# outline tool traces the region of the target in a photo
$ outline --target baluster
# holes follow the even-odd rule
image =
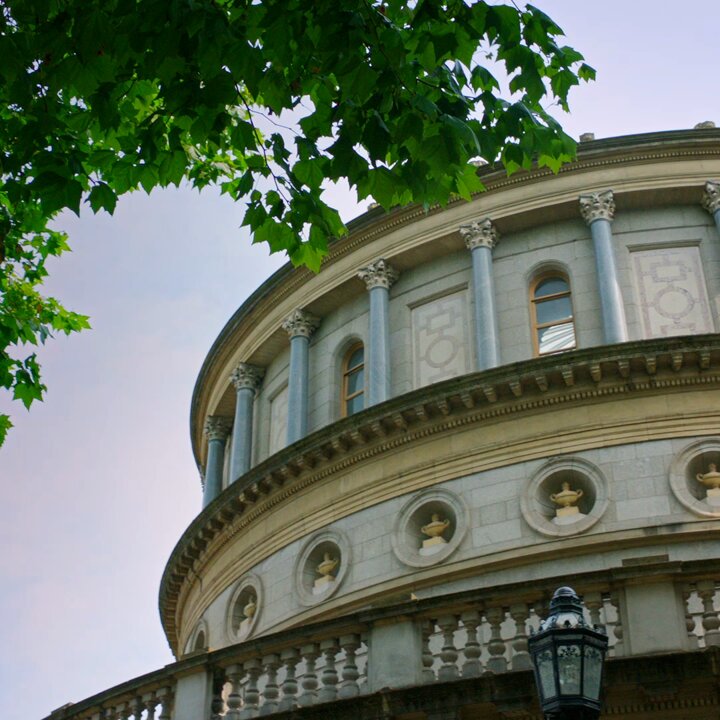
[[[249,718],[254,718],[258,716],[260,695],[258,687],[258,679],[262,672],[262,666],[259,658],[251,658],[243,663],[243,669],[247,676],[247,681],[244,690],[243,703],[243,707],[240,713],[241,720],[245,720]]]
[[[441,629],[443,633],[443,645],[440,655],[443,663],[439,670],[438,677],[440,681],[452,680],[457,678],[459,674],[457,663],[459,653],[456,648],[454,642],[454,633],[458,626],[458,620],[456,616],[452,615],[443,616],[438,619],[438,625]]]
[[[131,710],[131,714],[134,716],[135,720],[142,720],[142,716],[145,709],[145,704],[140,696],[138,696],[131,701],[130,706]]]
[[[161,711],[158,720],[171,720],[173,695],[172,687],[163,687],[156,693],[161,706]]]
[[[280,657],[276,654],[270,654],[262,658],[262,663],[267,676],[267,680],[263,692],[263,702],[260,714],[262,716],[271,714],[277,712],[278,707],[279,689],[277,682],[277,673],[280,666]]]
[[[487,663],[487,670],[496,673],[502,673],[507,671],[507,661],[505,657],[506,647],[501,635],[501,624],[506,616],[501,606],[487,609],[485,615],[490,626],[491,633],[488,645],[488,650],[490,657]]]
[[[114,718],[118,720],[128,720],[130,714],[129,703],[120,703],[115,709],[115,714]]]
[[[433,664],[434,660],[430,646],[430,638],[434,630],[434,622],[430,620],[426,620],[421,622],[422,644],[422,662],[423,668],[422,673],[423,681],[427,683],[434,682],[436,678],[433,669]]]
[[[231,690],[227,700],[227,704],[228,710],[225,716],[225,720],[240,720],[240,713],[243,703],[241,695],[241,681],[244,675],[242,666],[238,664],[230,665],[226,670],[226,675],[231,686]]]
[[[342,679],[339,690],[339,698],[356,697],[359,693],[359,688],[358,683],[359,673],[356,662],[356,653],[360,646],[360,637],[356,634],[342,636],[340,639],[340,646],[345,654],[345,658],[341,673]]]
[[[524,603],[519,603],[511,606],[509,611],[511,617],[515,623],[516,633],[512,641],[512,647],[514,651],[511,662],[511,666],[513,670],[523,670],[532,668],[528,651],[527,621],[529,612],[528,604]]]
[[[689,646],[690,649],[697,649],[699,646],[698,638],[695,632],[695,619],[692,614],[690,606],[691,598],[695,588],[693,585],[685,585],[682,590],[682,596],[684,604],[685,614],[685,623]]]
[[[711,580],[704,580],[697,583],[697,592],[703,603],[702,626],[704,630],[705,648],[714,645],[720,645],[720,619],[717,612],[714,608],[715,582]]]
[[[613,628],[613,633],[615,637],[614,652],[615,650],[615,657],[621,657],[624,653],[623,636],[624,634],[620,609],[620,600],[617,592],[610,592],[610,602],[616,612],[617,619]]]
[[[315,666],[319,653],[317,643],[312,643],[301,647],[301,653],[305,662],[305,671],[302,677],[301,684],[303,691],[298,699],[298,703],[301,707],[313,705],[316,701],[318,682]]]
[[[318,694],[318,702],[329,702],[337,699],[337,693],[338,675],[336,669],[336,656],[339,651],[339,647],[336,639],[327,639],[320,642],[320,651],[324,654],[325,660],[321,675],[322,686]]]
[[[116,712],[116,708],[112,707],[104,708],[101,713],[101,717],[105,720],[116,720],[117,715]]]
[[[146,720],[155,720],[156,707],[158,703],[157,696],[153,693],[147,693],[142,696],[142,699],[145,709],[147,712]]]
[[[600,611],[603,607],[603,599],[600,592],[593,592],[585,593],[583,597],[583,602],[589,613],[591,625],[599,629],[604,629],[600,613]]]
[[[282,685],[282,698],[279,703],[278,710],[283,711],[294,709],[297,705],[297,701],[298,685],[296,675],[296,667],[300,659],[300,655],[297,649],[291,648],[281,652],[281,660],[285,667],[286,671],[286,675]]]
[[[465,661],[462,666],[462,677],[472,677],[479,676],[482,671],[482,665],[480,658],[482,652],[478,638],[478,628],[481,622],[481,617],[479,611],[467,611],[461,615],[461,620],[466,630],[467,636],[464,652]]]

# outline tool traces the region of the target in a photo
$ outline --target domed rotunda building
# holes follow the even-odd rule
[[[578,159],[555,175],[544,168],[508,176],[500,167],[479,167],[487,191],[443,208],[372,209],[350,224],[349,234],[333,243],[319,275],[287,265],[266,281],[231,317],[210,350],[196,382],[191,409],[191,442],[204,478],[202,508],[176,545],[161,580],[160,619],[177,662],[52,713],[52,720],[239,720],[253,717],[422,720],[541,719],[528,652],[528,635],[539,626],[555,588],[570,583],[583,598],[588,620],[604,627],[609,640],[603,717],[706,719],[720,715],[720,129],[705,128],[581,142]]]

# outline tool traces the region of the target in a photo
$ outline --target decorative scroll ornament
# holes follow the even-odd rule
[[[615,209],[614,195],[612,190],[606,190],[579,196],[580,211],[583,218],[588,225],[596,220],[601,219],[612,221],[614,217]]]
[[[490,218],[485,218],[482,220],[477,220],[470,223],[460,226],[460,233],[464,240],[467,248],[470,250],[480,247],[485,247],[492,249],[498,243],[500,236]]]
[[[298,336],[309,338],[320,324],[320,319],[308,312],[297,308],[282,324],[282,327],[289,335],[291,339]]]
[[[377,287],[388,289],[392,286],[397,279],[399,274],[384,258],[380,258],[358,272],[358,277],[364,281],[368,290]]]
[[[711,215],[720,210],[720,181],[712,180],[708,180],[705,185],[705,191],[703,196],[702,205]]]
[[[236,390],[247,388],[255,391],[260,385],[265,373],[265,369],[246,363],[241,362],[230,375],[230,379]]]
[[[208,416],[205,423],[204,430],[206,436],[210,441],[215,440],[225,440],[229,433],[232,424],[229,418],[222,416]]]

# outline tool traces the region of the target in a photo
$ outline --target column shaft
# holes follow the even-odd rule
[[[483,370],[495,367],[500,364],[499,351],[499,337],[492,268],[492,247],[480,245],[472,249],[471,253],[472,259],[475,331],[477,370]]]
[[[309,338],[302,335],[296,335],[290,339],[290,355],[288,397],[287,440],[288,445],[304,437],[307,431],[308,417],[309,347]]]
[[[231,461],[230,482],[233,482],[250,469],[252,449],[253,413],[255,390],[250,387],[242,387],[237,390],[233,432]]]
[[[389,301],[389,288],[377,285],[369,290],[370,302],[369,334],[368,345],[368,406],[382,402],[388,399],[391,393],[390,376]]]
[[[224,460],[225,439],[216,438],[208,439],[208,449],[205,476],[205,484],[203,496],[203,507],[206,506],[219,495],[222,490],[222,480]]]
[[[628,337],[624,306],[618,275],[613,246],[613,241],[610,221],[603,218],[592,220],[590,227],[594,248],[605,342],[609,344],[613,343],[626,342]]]

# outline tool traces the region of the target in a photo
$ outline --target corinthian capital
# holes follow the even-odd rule
[[[614,195],[612,190],[605,190],[605,191],[590,193],[579,196],[580,211],[583,218],[588,225],[598,219],[613,220],[615,209]]]
[[[225,440],[230,432],[231,426],[231,421],[229,418],[222,416],[208,416],[205,421],[204,432],[209,441],[216,440]]]
[[[320,319],[308,312],[300,309],[297,309],[288,317],[282,322],[282,327],[289,335],[291,339],[298,336],[309,338],[320,324]]]
[[[705,191],[703,195],[702,206],[712,215],[720,209],[720,181],[714,180],[708,180],[705,185]]]
[[[250,364],[241,362],[232,372],[230,378],[236,390],[247,388],[255,391],[260,385],[265,373],[264,369]]]
[[[481,220],[476,220],[468,224],[461,225],[459,229],[462,236],[468,249],[473,250],[479,247],[485,247],[492,249],[501,238],[490,218],[485,218]]]
[[[380,258],[358,272],[358,277],[364,281],[368,290],[377,287],[389,289],[393,283],[397,280],[399,274],[385,259]]]

